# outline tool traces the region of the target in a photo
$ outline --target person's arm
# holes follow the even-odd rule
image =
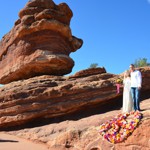
[[[138,71],[137,76],[138,84],[138,88],[141,88],[142,84],[142,76],[140,71]]]

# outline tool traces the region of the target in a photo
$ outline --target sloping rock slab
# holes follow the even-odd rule
[[[0,128],[7,128],[11,126],[22,125],[32,121],[34,121],[45,118],[56,118],[60,116],[64,116],[71,113],[80,111],[87,107],[88,108],[93,107],[97,105],[111,105],[116,99],[120,98],[119,102],[122,102],[122,88],[119,94],[116,94],[116,87],[114,82],[118,75],[114,75],[109,73],[103,73],[96,75],[91,75],[87,77],[79,78],[73,78],[57,76],[44,76],[36,77],[26,80],[21,80],[17,82],[13,82],[4,86],[0,90]],[[142,93],[150,90],[149,83],[150,85],[150,79],[149,74],[150,68],[141,68],[143,77],[143,84]]]
[[[16,82],[13,82],[4,86],[4,87],[0,88],[0,127],[5,127],[19,125],[40,118],[49,118],[61,116],[80,110],[86,107],[102,103],[106,103],[119,96],[121,96],[116,94],[116,88],[111,79],[116,75],[105,73],[107,74],[96,75],[83,78],[74,79],[70,79],[67,77],[45,76],[42,76]]]

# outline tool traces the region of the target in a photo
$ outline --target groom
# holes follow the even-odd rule
[[[142,81],[142,79],[141,72],[137,70],[135,70],[135,66],[132,64],[130,65],[131,79],[131,93],[134,105],[134,109],[136,112],[136,110],[140,111],[139,100],[140,92]]]

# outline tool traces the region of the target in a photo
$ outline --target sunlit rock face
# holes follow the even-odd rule
[[[14,26],[10,32],[5,35],[2,39],[0,43],[0,83],[4,84],[22,79],[27,79],[31,77],[43,75],[63,75],[67,74],[71,72],[74,65],[74,61],[69,57],[70,52],[74,52],[82,46],[83,42],[82,40],[72,35],[71,30],[69,26],[73,14],[68,5],[64,3],[57,5],[51,0],[30,0],[26,5],[19,13],[19,19],[16,21]]]
[[[98,109],[103,112],[107,112],[106,106],[110,109],[109,105],[115,108],[121,105],[122,101],[123,87],[120,89],[120,93],[117,93],[115,82],[120,75],[116,75],[106,72],[105,68],[96,68],[94,69],[89,69],[83,70],[79,72],[72,76],[54,76],[46,75],[35,77],[25,80],[18,81],[7,84],[0,88],[0,130],[5,129],[11,129],[8,127],[16,127],[28,124],[33,124],[30,122],[38,122],[42,120],[54,119],[68,115],[72,118],[75,116],[71,113],[85,113],[95,111],[93,110]],[[142,87],[141,96],[150,97],[150,86],[146,86],[150,84],[150,67],[141,67],[140,70],[142,74]],[[94,74],[90,74],[92,70],[94,70]],[[98,106],[100,108],[95,108]],[[96,73],[99,72],[99,74]]]
[[[28,79],[9,83],[0,88],[0,130],[11,127],[17,127],[28,123],[34,121],[38,121],[42,119],[49,119],[61,117],[68,115],[74,112],[79,112],[79,111],[92,106],[107,104],[109,101],[110,105],[116,97],[117,98],[122,94],[116,94],[116,88],[112,81],[118,76],[108,73],[100,73],[95,75],[90,74],[92,69],[89,69],[89,73],[88,77],[87,74],[88,70],[82,71],[82,76],[72,76],[74,77],[66,76],[54,76],[46,75],[35,77]],[[97,68],[97,72],[98,71],[102,68]],[[96,72],[96,67],[94,72]],[[84,74],[85,71],[86,77]]]

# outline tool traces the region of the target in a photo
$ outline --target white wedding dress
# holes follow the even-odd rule
[[[133,109],[133,103],[131,95],[131,81],[130,77],[126,77],[123,82],[124,86],[123,93],[123,111],[122,109],[123,113],[128,113],[132,111]]]

